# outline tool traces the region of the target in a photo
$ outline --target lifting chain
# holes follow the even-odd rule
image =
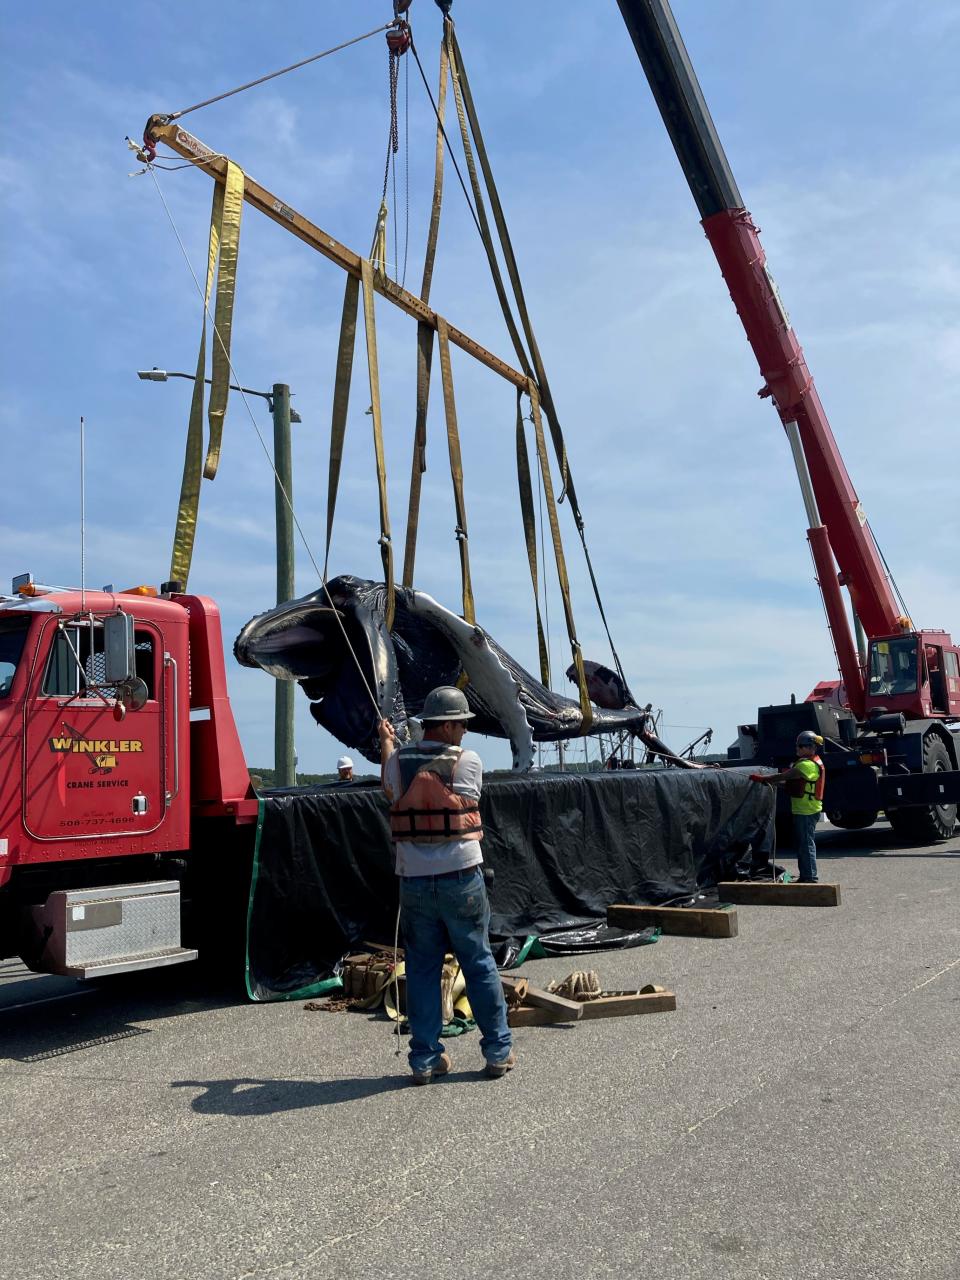
[[[388,70],[390,110],[390,119],[388,143],[382,192],[381,203],[385,203],[388,185],[391,159],[399,150],[399,135],[397,101],[397,92],[400,57],[409,49],[412,40],[410,26],[401,16],[409,7],[412,0],[394,0],[394,25],[386,34],[389,66]]]

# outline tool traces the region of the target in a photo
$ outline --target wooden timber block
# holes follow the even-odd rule
[[[730,938],[738,936],[738,924],[736,911],[725,907],[708,909],[614,904],[607,908],[607,918],[610,925],[633,929],[656,925],[666,935]]]
[[[840,884],[830,883],[803,884],[796,882],[748,881],[721,882],[717,888],[721,896],[739,905],[768,905],[833,907],[841,905]]]
[[[564,1021],[579,1020],[583,1015],[583,1004],[529,985],[523,997],[525,1004],[543,1010],[549,1014],[552,1021]],[[516,990],[519,979],[501,974],[501,981],[507,995]]]
[[[676,1010],[676,996],[671,990],[662,990],[655,992],[605,992],[599,999],[583,1002],[583,1020],[671,1011]]]
[[[599,999],[581,1002],[582,1020],[672,1011],[676,1009],[676,998],[673,992],[665,990],[654,992],[605,992]],[[554,1025],[571,1019],[556,1016],[553,1011],[525,1004],[508,1012],[508,1026],[515,1027]]]

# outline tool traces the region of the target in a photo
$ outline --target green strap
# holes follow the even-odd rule
[[[395,589],[387,491],[376,336],[374,269],[369,259],[361,259],[363,302],[371,406],[379,499],[380,527],[379,543],[387,594],[385,620],[387,630],[392,629],[395,607]]]
[[[580,734],[584,735],[588,733],[593,721],[593,711],[587,690],[586,678],[581,649],[577,638],[571,603],[569,585],[550,470],[543,429],[539,397],[536,385],[532,379],[527,386],[531,402],[537,448],[543,479],[543,485],[557,566],[559,584],[577,680],[582,718]]]
[[[518,388],[517,398],[516,443],[518,479],[524,535],[535,603],[541,681],[549,689],[551,680],[549,658],[540,608],[538,577],[538,561],[536,543],[536,521],[534,508],[532,482],[523,421],[521,398],[522,394]]]
[[[463,619],[472,626],[476,624],[469,560],[467,521],[463,485],[463,469],[450,358],[448,327],[444,318],[437,314],[437,331],[451,476],[453,485],[457,526],[456,530],[461,566]]]
[[[345,437],[355,344],[359,291],[359,280],[348,273],[346,281],[340,331],[332,412],[328,484],[326,543],[323,579],[327,578],[330,549]]]

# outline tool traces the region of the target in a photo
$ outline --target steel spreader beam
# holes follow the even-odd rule
[[[244,174],[244,200],[327,258],[357,278],[361,276],[361,256],[347,247],[286,204],[249,176]],[[175,123],[164,123],[164,117],[155,117],[149,120],[145,134],[157,142],[162,142],[183,158],[193,161],[221,184],[226,180],[227,158],[213,150]],[[467,334],[448,323],[447,330],[450,342],[515,386],[526,391],[528,384],[527,377],[479,344]],[[419,298],[385,276],[376,273],[374,283],[377,292],[416,320],[437,329],[437,313]]]

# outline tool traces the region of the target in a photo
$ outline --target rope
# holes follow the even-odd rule
[[[270,73],[225,92],[193,105],[162,117],[165,123],[169,123],[197,110],[213,104],[300,68],[393,28],[396,23],[392,21],[364,34],[276,71]]]
[[[562,997],[581,1002],[586,1002],[600,998],[602,994],[602,987],[598,971],[574,971],[561,981],[552,981],[547,985],[546,990]]]
[[[289,495],[281,480],[232,361],[227,357],[231,376],[238,387],[241,398],[268,465],[273,475],[275,484],[288,508],[307,555],[321,585],[327,592],[327,583],[298,518]],[[225,351],[220,334],[209,310],[209,306],[182,239],[156,176],[150,166],[150,171],[162,204],[198,293],[203,301],[206,318],[210,321],[215,338]],[[356,665],[361,681],[374,709],[378,722],[381,717],[380,708],[368,682],[357,654],[351,642],[338,609],[334,607],[332,611],[342,634],[347,648]]]

